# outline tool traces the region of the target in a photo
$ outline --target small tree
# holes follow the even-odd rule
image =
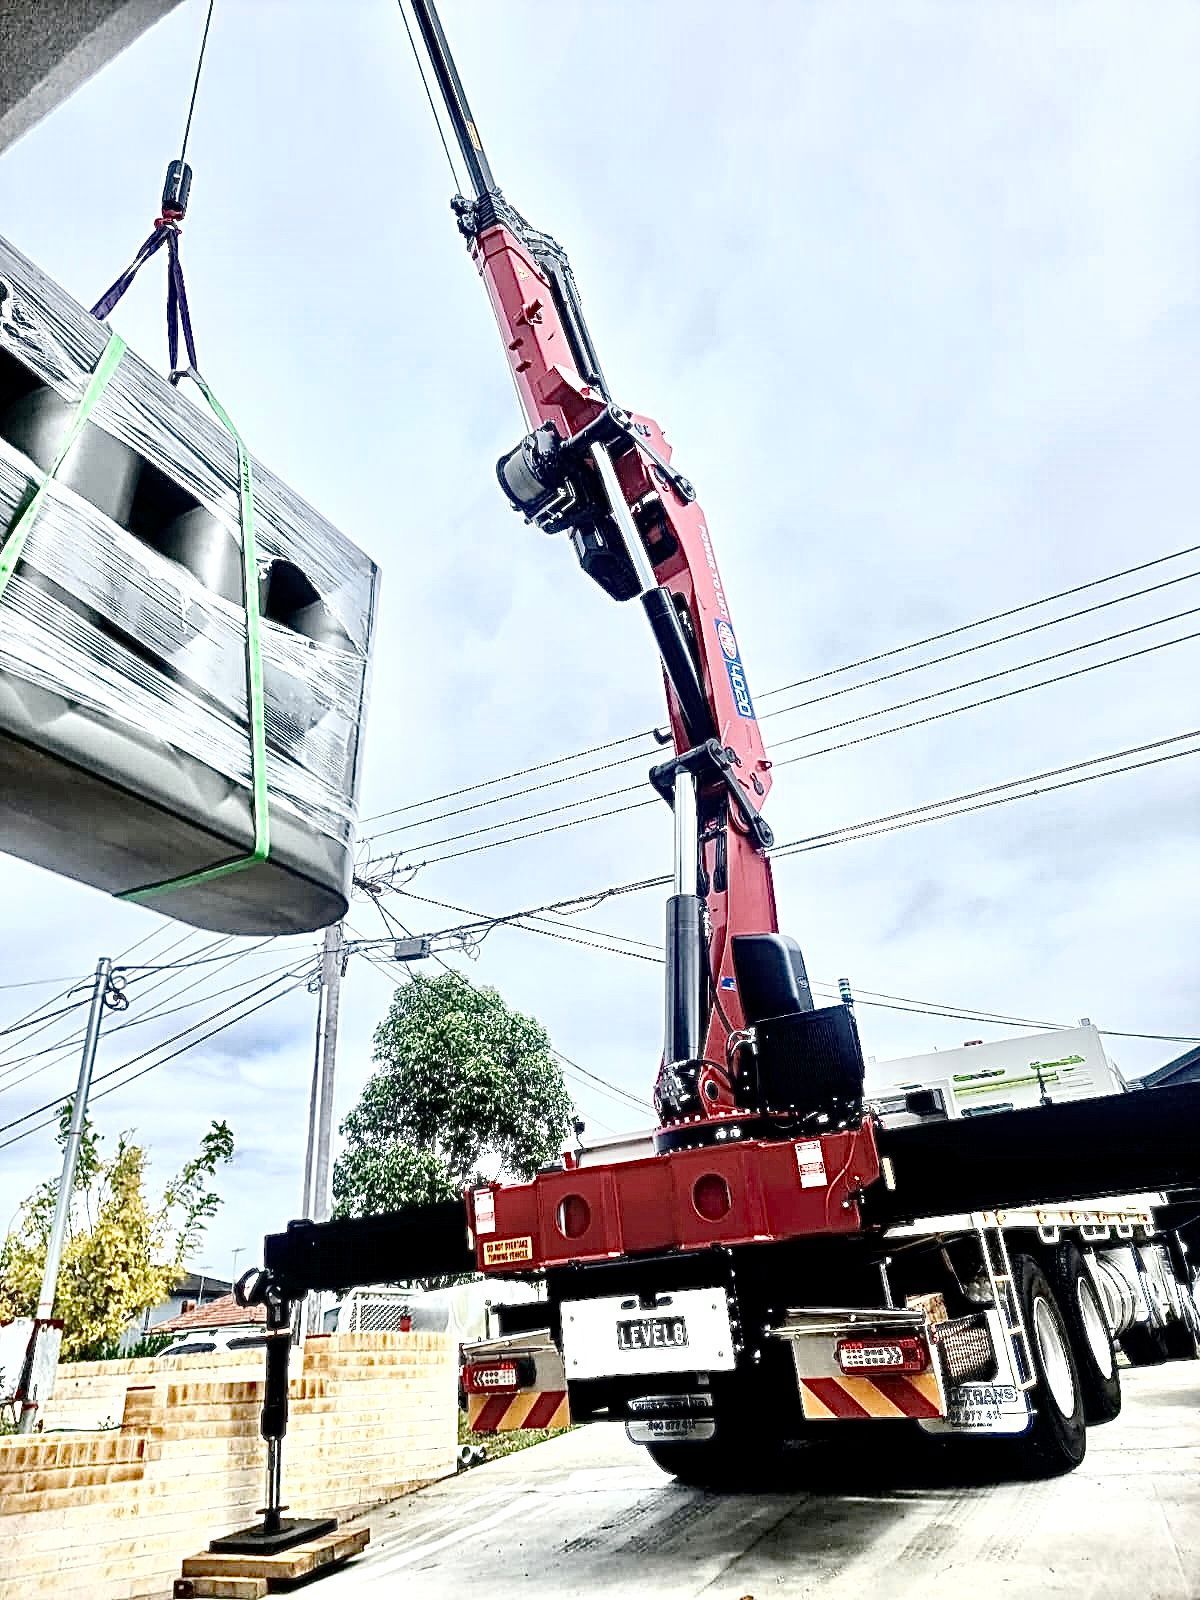
[[[85,1123],[76,1172],[70,1223],[59,1275],[54,1314],[65,1322],[62,1353],[65,1359],[84,1359],[119,1340],[130,1320],[165,1297],[184,1274],[184,1266],[221,1202],[209,1186],[217,1168],[233,1157],[233,1137],[227,1123],[215,1120],[201,1141],[200,1150],[165,1187],[156,1207],[146,1194],[147,1152],[122,1133],[111,1156],[105,1156],[90,1122]],[[49,1179],[24,1201],[15,1227],[0,1248],[0,1320],[35,1312],[56,1202],[58,1181]],[[72,1110],[69,1102],[61,1111],[59,1144],[66,1140]]]
[[[453,1197],[475,1182],[504,1177],[526,1179],[560,1153],[574,1112],[545,1029],[535,1020],[509,1009],[494,988],[477,988],[452,971],[435,979],[419,978],[398,990],[374,1038],[374,1059],[379,1065],[341,1129],[348,1143],[333,1173],[336,1214],[361,1215]]]

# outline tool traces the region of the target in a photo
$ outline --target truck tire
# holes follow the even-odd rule
[[[1123,1333],[1120,1340],[1121,1348],[1131,1366],[1138,1367],[1162,1364],[1168,1359],[1167,1343],[1164,1329],[1152,1327],[1147,1323],[1136,1323]]]
[[[1057,1298],[1072,1346],[1082,1397],[1084,1417],[1087,1424],[1099,1424],[1113,1419],[1120,1413],[1122,1402],[1120,1376],[1114,1344],[1102,1302],[1080,1251],[1074,1243],[1065,1240],[1056,1249],[1048,1264],[1048,1276]]]
[[[1200,1340],[1197,1335],[1196,1314],[1189,1287],[1180,1283],[1182,1317],[1171,1321],[1163,1331],[1163,1337],[1167,1360],[1189,1360],[1200,1359]]]
[[[1174,1321],[1163,1331],[1167,1360],[1190,1360],[1200,1358],[1200,1353],[1195,1336],[1189,1325],[1182,1321]]]
[[[1018,1254],[1012,1257],[1012,1274],[1027,1331],[1036,1382],[1032,1395],[1034,1415],[1027,1433],[1012,1442],[1019,1471],[1028,1476],[1049,1477],[1072,1470],[1082,1461],[1087,1447],[1082,1388],[1067,1325],[1051,1284],[1037,1262],[1030,1255]]]
[[[644,1446],[652,1461],[663,1471],[689,1487],[718,1491],[736,1488],[740,1477],[736,1452],[727,1449],[716,1437],[708,1440],[674,1441]]]
[[[786,1448],[785,1441],[761,1424],[755,1429],[745,1420],[725,1415],[718,1415],[716,1433],[709,1439],[666,1441],[644,1445],[650,1457],[659,1468],[687,1486],[717,1492],[727,1492],[774,1487],[782,1471]]]

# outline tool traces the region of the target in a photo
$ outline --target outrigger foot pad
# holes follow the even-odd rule
[[[295,1546],[315,1540],[336,1531],[338,1527],[338,1518],[330,1517],[313,1519],[277,1519],[277,1526],[268,1526],[270,1519],[211,1541],[208,1548],[211,1553],[264,1555],[282,1552]]]

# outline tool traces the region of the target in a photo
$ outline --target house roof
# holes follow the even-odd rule
[[[196,1307],[174,1318],[155,1324],[152,1329],[153,1334],[217,1329],[222,1327],[263,1325],[266,1320],[266,1310],[263,1306],[239,1307],[231,1293],[220,1298]]]
[[[176,1295],[188,1298],[197,1296],[202,1292],[207,1296],[228,1295],[232,1290],[232,1282],[207,1274],[199,1274],[189,1271],[179,1282],[172,1292]]]
[[[1159,1068],[1147,1074],[1140,1079],[1139,1087],[1148,1089],[1192,1082],[1200,1081],[1200,1046],[1197,1046]]]

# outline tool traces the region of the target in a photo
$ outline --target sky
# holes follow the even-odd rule
[[[524,213],[568,247],[609,384],[621,403],[660,419],[705,509],[760,713],[1158,583],[1157,592],[763,722],[781,759],[1195,632],[1200,553],[784,697],[766,691],[1196,545],[1200,249],[1198,212],[1200,12],[1188,4],[874,4],[611,0],[569,8],[542,0],[443,0],[442,15],[499,183]],[[218,0],[189,152],[196,176],[182,247],[203,370],[257,454],[384,568],[361,815],[416,808],[359,829],[412,862],[507,836],[504,830],[429,850],[439,839],[637,780],[653,756],[643,761],[452,819],[428,798],[661,723],[661,685],[642,617],[584,580],[568,548],[525,527],[498,495],[492,467],[523,430],[490,310],[449,214],[450,175],[395,6],[387,0]],[[778,860],[780,924],[800,940],[812,975],[872,993],[1143,1034],[1200,1036],[1197,762],[1195,757]],[[767,814],[785,842],[1179,734],[1197,725],[1197,641],[1186,642],[778,770]],[[176,152],[205,6],[187,0],[0,159],[0,232],[87,305],[117,275],[154,220],[165,164]],[[211,1118],[228,1118],[239,1147],[196,1267],[226,1276],[299,1209],[316,1001],[304,988],[93,1103],[101,1133],[136,1132],[159,1183],[191,1153]],[[542,1021],[565,1056],[638,1098],[649,1095],[661,1045],[660,971],[654,962],[508,928],[450,962]],[[669,814],[651,807],[425,867],[384,904],[407,928],[432,930],[461,920],[412,894],[496,915],[670,870]],[[85,888],[0,856],[2,968],[0,994],[0,1031],[139,940],[129,962],[185,961],[212,942]],[[317,948],[309,936],[264,950],[227,945],[207,967],[140,975],[100,1042],[99,1073],[200,1022]],[[0,1123],[70,1093],[76,1013],[0,1041]],[[355,1103],[398,972],[354,955],[343,988],[336,1113]],[[1019,1030],[859,1003],[865,1049],[880,1060]],[[1,1135],[0,1192],[0,1227],[58,1159],[41,1115]],[[112,319],[129,344],[165,368],[164,279],[156,261]],[[662,890],[607,901],[573,920],[652,945],[661,942]],[[571,1078],[580,1113],[597,1134],[646,1121],[630,1101]],[[1132,1075],[1187,1048],[1163,1039],[1110,1038],[1110,1055]],[[946,696],[827,735],[815,731],[944,688]],[[385,934],[371,902],[354,901],[351,935]],[[115,1025],[190,999],[202,1004],[115,1034]],[[606,760],[601,756],[483,792],[488,797]],[[1018,665],[998,682],[967,691],[965,682]]]

